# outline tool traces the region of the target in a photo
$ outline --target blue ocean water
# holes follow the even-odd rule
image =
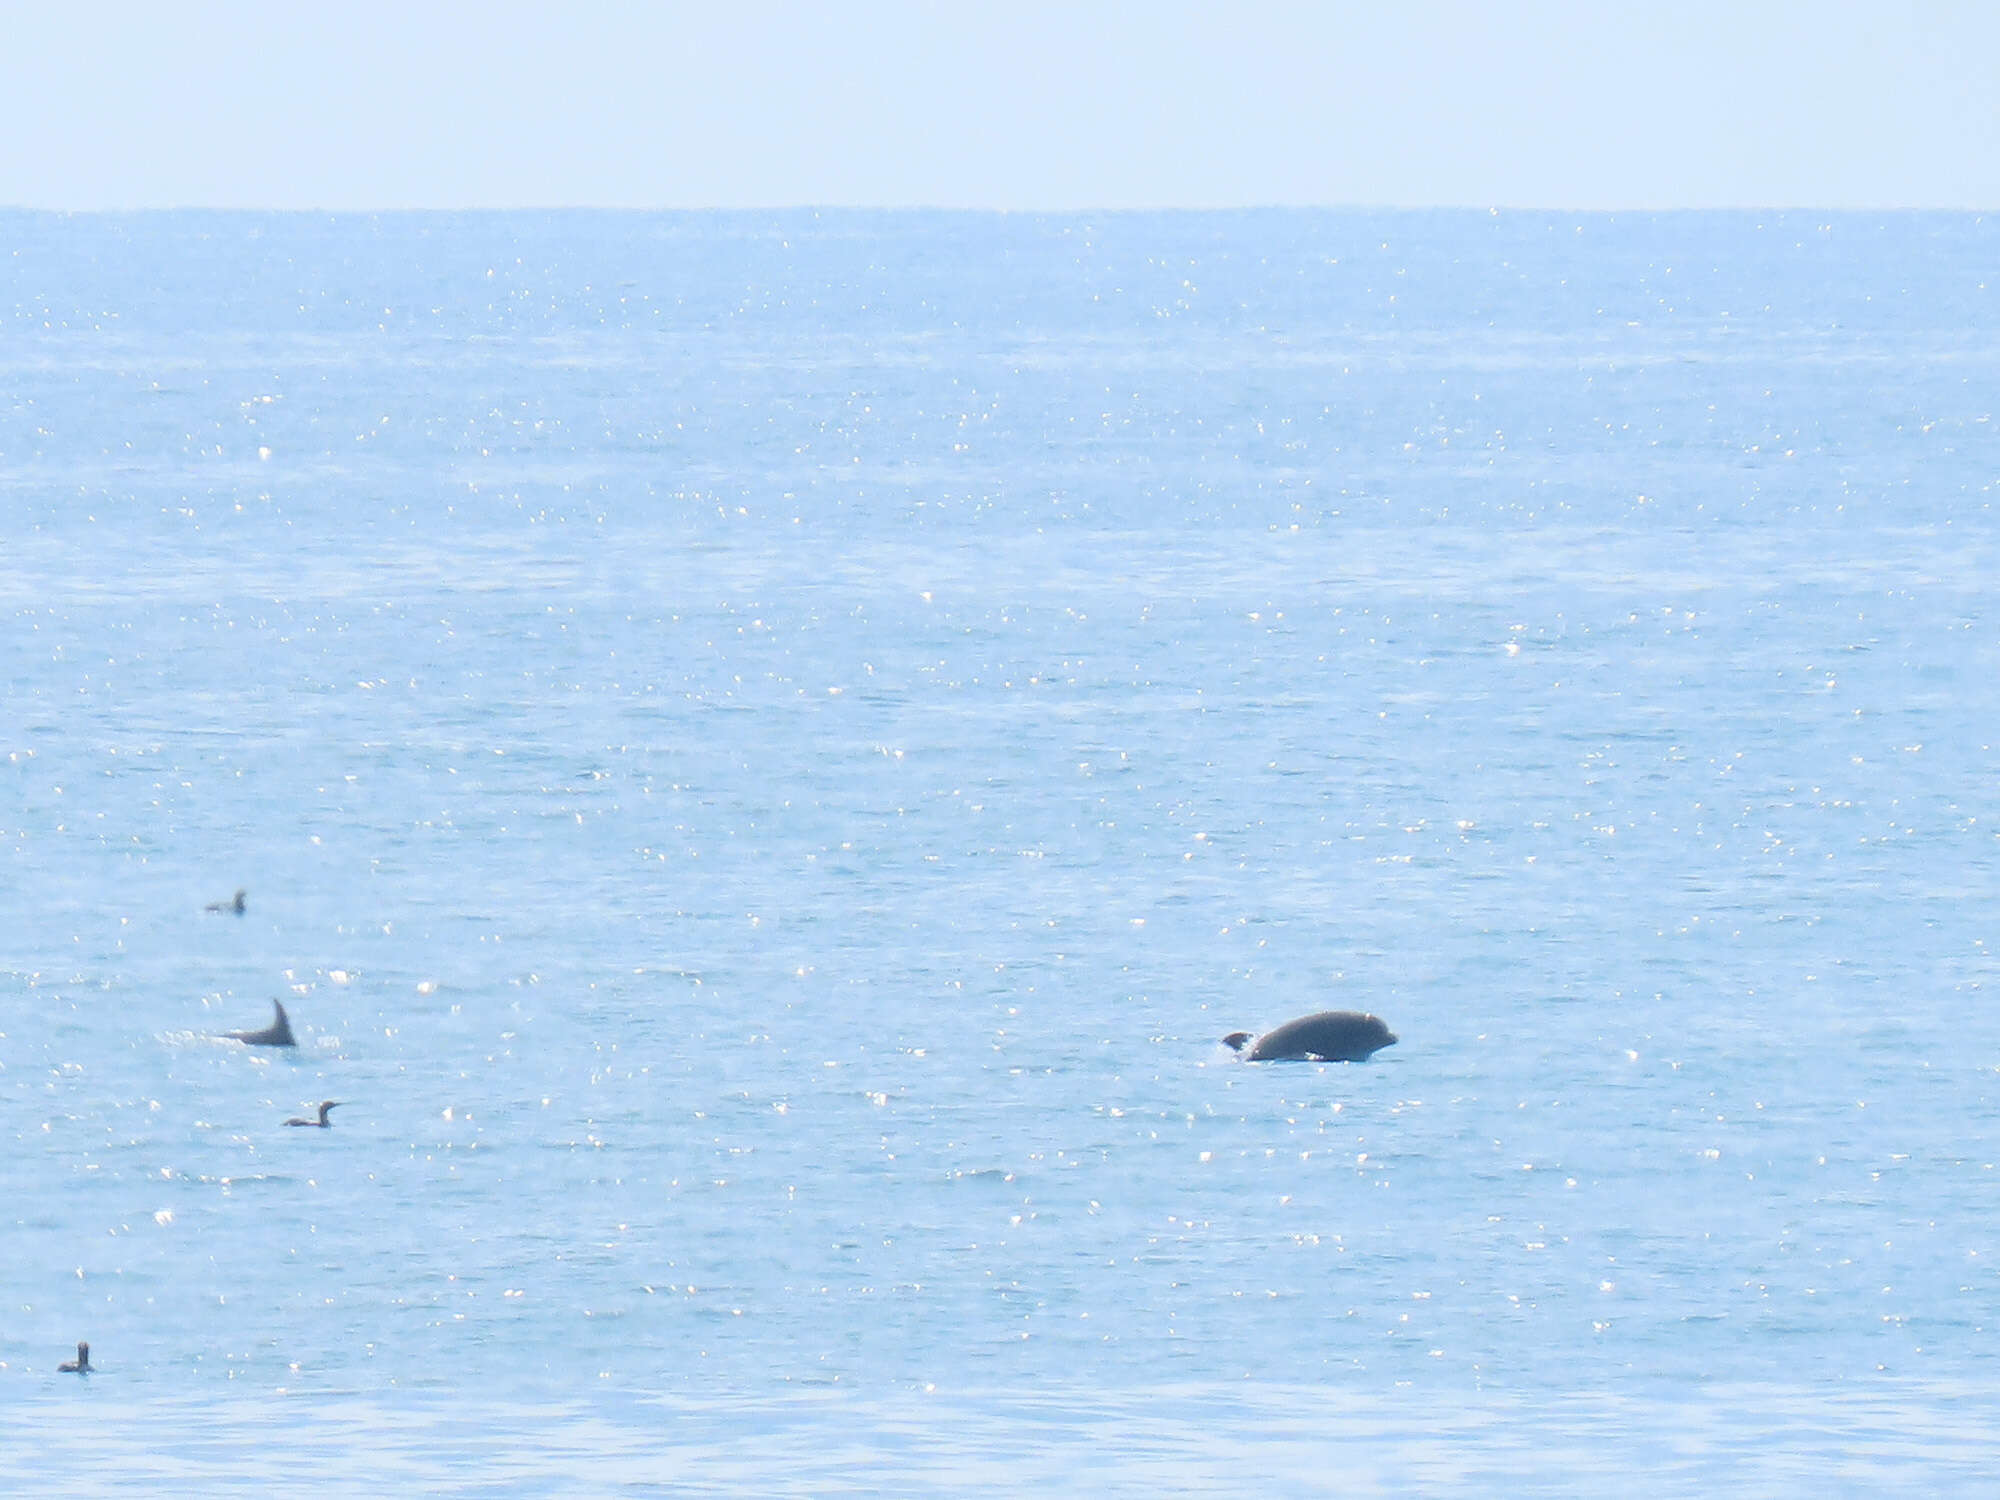
[[[1598,1489],[1638,1472],[1665,1490],[1964,1487],[1995,1465],[2000,1029],[1984,986],[1996,978],[2000,323],[1996,226],[1972,215],[1236,213],[1078,217],[799,214],[0,217],[0,893],[1,1226],[0,1465],[57,1494],[135,1485],[264,1494],[279,1443],[289,1481],[446,1494]],[[1375,1010],[1402,1038],[1369,1064],[1240,1064],[1217,1038],[1327,1007]],[[217,1039],[267,1022],[279,997],[300,1036],[292,1054]],[[328,1132],[279,1122],[340,1098]],[[98,1374],[55,1373],[83,1337]]]

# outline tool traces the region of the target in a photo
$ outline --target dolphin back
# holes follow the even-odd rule
[[[1249,1061],[1310,1060],[1359,1062],[1367,1060],[1373,1053],[1397,1042],[1397,1036],[1375,1015],[1349,1011],[1327,1011],[1292,1020],[1258,1038],[1243,1055]]]
[[[262,1030],[226,1033],[232,1038],[247,1045],[278,1046],[288,1047],[295,1046],[296,1042],[285,1011],[281,1003],[274,999],[275,1022]]]

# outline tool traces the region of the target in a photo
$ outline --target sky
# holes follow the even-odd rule
[[[1105,3],[643,4],[345,0],[337,5],[0,2],[0,205],[60,211],[195,207],[355,211],[533,207],[744,208],[806,205],[1061,210],[1274,205],[1614,209],[1760,207],[2000,209],[2000,5],[1969,0],[1755,0],[1288,3]]]

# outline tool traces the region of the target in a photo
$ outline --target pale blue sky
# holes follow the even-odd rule
[[[0,70],[0,204],[65,210],[180,206],[363,209],[547,206],[742,207],[810,204],[1054,209],[1273,204],[1602,208],[1778,206],[2000,208],[2000,5],[1989,3],[1715,3],[1270,3],[733,5],[483,4],[20,4],[7,0]]]

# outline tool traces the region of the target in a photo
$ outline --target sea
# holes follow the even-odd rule
[[[41,1495],[1332,1494],[1974,1492],[2000,1457],[2000,607],[2000,221],[1971,214],[1254,211],[1056,215],[800,212],[0,215],[0,1481]],[[1242,1062],[1219,1039],[1329,1008],[1376,1013],[1400,1039],[1368,1062]],[[246,1046],[280,1001],[297,1047]]]

